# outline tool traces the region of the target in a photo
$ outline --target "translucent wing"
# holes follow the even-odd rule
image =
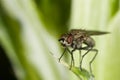
[[[90,30],[86,31],[86,34],[93,36],[91,35],[101,35],[108,34],[110,32],[98,31],[90,31],[92,30],[88,31]]]
[[[79,33],[86,34],[92,36],[97,35],[101,35],[108,34],[110,32],[99,31],[93,30],[89,30],[77,29],[73,29],[69,32],[76,34],[74,33]]]

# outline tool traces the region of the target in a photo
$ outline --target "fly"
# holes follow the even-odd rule
[[[94,31],[90,30],[77,29],[73,29],[68,32],[69,33],[64,34],[60,37],[59,41],[64,48],[64,50],[61,56],[60,55],[59,61],[60,61],[66,51],[68,51],[70,53],[71,57],[71,61],[70,70],[73,65],[74,67],[74,60],[73,53],[75,50],[79,50],[81,53],[81,50],[86,50],[86,51],[81,57],[80,66],[80,70],[82,70],[82,63],[83,59],[85,56],[86,55],[91,51],[94,51],[95,53],[94,57],[92,59],[89,63],[89,67],[91,74],[92,72],[92,70],[91,65],[95,58],[98,53],[98,50],[96,49],[94,49],[95,43],[94,39],[90,36],[94,36],[97,35],[95,36],[99,35],[108,34],[109,32],[96,31],[92,30]],[[70,52],[69,48],[73,48],[72,49]],[[85,46],[82,45],[84,44]]]

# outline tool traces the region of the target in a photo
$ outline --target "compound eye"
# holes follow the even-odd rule
[[[68,44],[71,44],[73,40],[73,37],[71,36],[70,35],[67,39]]]

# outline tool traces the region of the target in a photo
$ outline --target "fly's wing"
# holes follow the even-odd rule
[[[108,34],[110,32],[98,31],[87,30],[86,33],[87,34],[91,36],[97,35],[101,35]]]
[[[76,34],[77,33],[81,33],[92,36],[96,35],[100,35],[107,34],[110,32],[99,31],[93,30],[89,30],[77,29],[73,29],[69,32]]]

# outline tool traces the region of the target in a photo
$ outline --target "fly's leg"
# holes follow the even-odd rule
[[[94,60],[96,57],[98,53],[98,50],[97,49],[93,49],[90,51],[95,51],[96,52],[94,56],[90,62],[89,63],[90,71],[92,75],[92,66],[91,65]]]
[[[82,70],[82,61],[83,61],[83,59],[85,57],[85,55],[87,55],[92,50],[92,48],[89,49],[86,47],[86,48],[83,48],[83,51],[84,49],[87,49],[87,52],[84,55],[82,55],[82,57],[81,57],[81,61],[80,61],[80,70]],[[82,50],[82,49],[81,49]],[[91,65],[91,64],[90,65]]]
[[[70,69],[69,67],[70,71],[73,65],[74,66],[75,63],[74,62],[73,52],[76,50],[74,48],[71,52],[69,49],[67,49],[71,56],[71,60]]]
[[[81,50],[79,50],[79,60],[80,62],[82,57],[81,54]]]
[[[80,68],[82,71],[82,63],[83,59],[87,53],[91,51],[95,51],[96,52],[94,56],[90,62],[89,63],[89,67],[91,75],[92,73],[92,66],[91,65],[94,60],[96,57],[98,53],[98,50],[96,49],[91,49],[93,48],[88,49],[86,46],[86,48],[82,48],[82,50],[87,50],[87,51],[83,56],[82,54],[82,58],[80,62]]]
[[[71,57],[72,61],[71,59],[70,69],[71,71],[71,69],[74,65],[74,59],[72,51],[71,53]]]
[[[65,48],[62,54],[59,59],[59,63],[61,59],[66,51],[66,48]]]
[[[80,63],[80,70],[82,70],[82,59],[81,50],[79,50],[79,57],[80,61],[79,59]]]

